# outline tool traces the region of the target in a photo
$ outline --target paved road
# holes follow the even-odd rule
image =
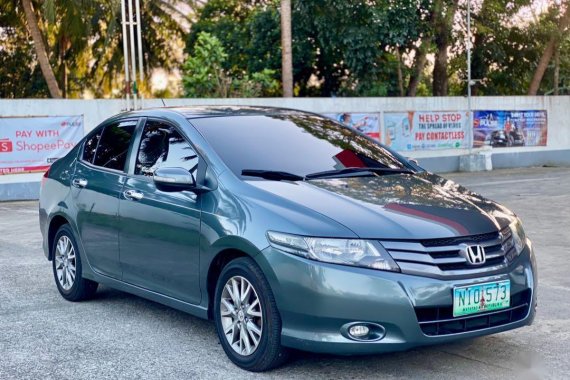
[[[0,379],[115,379],[252,378],[341,379],[347,378],[490,379],[515,378],[519,380],[539,378],[563,379],[570,376],[570,169],[552,168],[536,168],[476,174],[454,174],[449,177],[513,209],[524,221],[527,233],[535,241],[540,272],[539,299],[539,313],[533,326],[501,334],[458,343],[419,349],[403,353],[348,358],[304,353],[297,354],[287,366],[266,374],[253,375],[238,369],[229,362],[217,340],[213,324],[158,304],[107,288],[99,288],[96,299],[83,303],[68,303],[59,296],[53,283],[50,267],[41,250],[35,202],[0,203]]]

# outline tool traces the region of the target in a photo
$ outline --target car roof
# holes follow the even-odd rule
[[[170,113],[176,113],[187,119],[191,119],[215,117],[242,116],[271,115],[286,115],[297,114],[304,111],[277,107],[255,106],[222,105],[224,106],[196,106],[174,107],[167,107],[151,108],[133,111],[121,115],[122,117],[129,116],[138,116],[167,115]]]

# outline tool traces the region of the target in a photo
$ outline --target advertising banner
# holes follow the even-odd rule
[[[386,112],[384,115],[384,122],[386,133],[386,137],[385,144],[393,149],[397,151],[432,150],[439,149],[468,148],[469,142],[468,114],[464,111],[452,111],[448,112],[436,111],[412,111],[408,112]]]
[[[370,113],[341,113],[339,114],[325,114],[324,116],[335,120],[347,126],[355,129],[375,139],[380,140],[380,128],[378,114]]]
[[[539,146],[546,146],[547,138],[547,110],[526,110],[524,111],[475,111],[473,117],[473,146],[478,147],[489,145],[493,147]]]
[[[14,117],[0,118],[0,174],[13,174],[45,171],[57,159],[62,157],[74,147],[84,135],[83,116],[58,116],[56,117]]]

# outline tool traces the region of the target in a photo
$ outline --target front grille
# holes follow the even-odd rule
[[[381,241],[383,245],[400,267],[402,273],[439,278],[465,277],[471,275],[475,276],[484,273],[488,273],[504,269],[508,264],[508,257],[514,257],[514,246],[512,237],[509,227],[502,230],[502,231],[477,235],[451,238],[414,241]],[[486,262],[480,265],[474,265],[468,262],[463,251],[465,245],[479,245],[485,248]]]
[[[451,245],[456,245],[462,243],[469,242],[474,243],[478,243],[483,241],[495,239],[497,236],[497,232],[476,235],[464,237],[458,237],[439,239],[430,239],[422,240],[420,243],[426,247],[435,247]]]
[[[434,336],[454,334],[478,330],[502,325],[522,320],[528,313],[531,302],[531,289],[526,290],[511,296],[510,307],[506,309],[454,318],[452,306],[436,307],[419,307],[415,308],[417,318],[423,333],[429,336]]]

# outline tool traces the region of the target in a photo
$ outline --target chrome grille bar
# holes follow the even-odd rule
[[[467,276],[498,271],[509,265],[505,256],[513,249],[511,232],[507,228],[500,232],[471,236],[459,237],[426,241],[407,241],[385,240],[380,242],[398,264],[403,273],[431,277],[442,278],[456,276]],[[486,262],[477,266],[470,264],[461,252],[464,244],[473,245],[479,245],[485,248]],[[446,243],[453,242],[449,245],[434,245],[438,242]]]

